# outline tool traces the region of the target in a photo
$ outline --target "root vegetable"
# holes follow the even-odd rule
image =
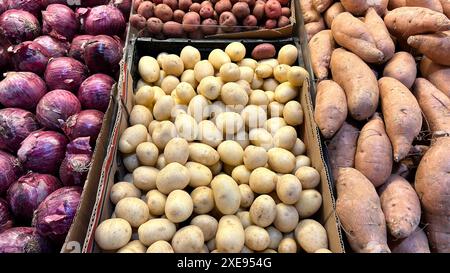
[[[395,50],[395,45],[392,39],[388,30],[385,25],[383,20],[377,13],[374,8],[369,8],[365,16],[364,22],[367,26],[375,41],[376,47],[383,53],[384,57],[382,61],[385,62],[389,60],[394,56]]]
[[[314,8],[312,4],[312,0],[302,0],[304,1],[300,1],[300,5],[301,9],[305,24],[318,21],[321,17],[319,12],[316,10]]]
[[[331,28],[332,23],[335,17],[341,13],[345,12],[345,10],[341,3],[339,2],[337,2],[332,5],[325,11],[324,16],[325,21],[328,28]]]
[[[446,31],[444,32],[438,32],[433,34],[419,35],[412,36],[408,38],[407,43],[412,47],[416,49],[434,62],[441,65],[450,66],[450,31]]]
[[[326,29],[325,24],[323,18],[320,19],[320,20],[316,22],[312,22],[305,25],[305,29],[307,34],[307,38],[308,42],[311,40],[314,35],[321,31]]]
[[[382,16],[386,13],[389,0],[370,1],[364,0],[341,0],[341,2],[344,8],[356,16],[364,15],[367,10],[371,7],[375,9],[380,16]]]
[[[331,55],[335,47],[335,43],[332,34],[331,30],[323,30],[314,35],[311,39],[308,44],[309,46],[312,65],[313,72],[318,80],[322,80],[327,78],[331,59]]]
[[[425,233],[422,229],[418,228],[417,227],[416,231],[406,238],[402,239],[391,239],[389,243],[390,248],[392,251],[392,253],[430,253],[430,250],[427,237]]]
[[[358,137],[359,135],[359,130],[351,124],[344,122],[341,128],[336,134],[333,138],[328,146],[329,153],[331,166],[333,175],[335,180],[339,177],[339,168],[354,167],[354,163]]]
[[[326,11],[333,3],[333,0],[312,0],[313,7],[319,12],[322,13]]]
[[[430,9],[438,12],[443,13],[443,8],[441,4],[440,0],[405,0],[405,2],[406,6],[413,7],[422,7]]]
[[[407,52],[400,51],[402,52],[396,52],[392,59],[391,58],[384,68],[383,75],[385,77],[390,77],[394,78],[398,80],[403,84],[410,89],[414,83],[417,74],[417,70],[415,61],[413,56]]]
[[[440,65],[433,62],[429,58],[424,57],[420,64],[420,69],[422,76],[428,79],[432,83],[441,91],[449,97],[450,97],[450,82],[447,80],[450,76],[450,67]]]

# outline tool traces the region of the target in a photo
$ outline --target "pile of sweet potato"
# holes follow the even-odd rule
[[[442,252],[450,252],[450,18],[450,1],[444,0],[415,1],[321,0],[300,0],[308,36],[312,67],[317,83],[317,93],[315,103],[315,120],[327,143],[332,172],[337,188],[337,213],[352,249],[357,252]]]

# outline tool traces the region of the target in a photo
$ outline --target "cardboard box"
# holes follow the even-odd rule
[[[124,79],[122,87],[119,91],[117,117],[111,137],[110,143],[101,173],[98,191],[82,252],[100,252],[101,250],[96,246],[94,238],[95,230],[99,223],[110,218],[114,210],[114,206],[109,199],[110,191],[115,182],[125,174],[120,155],[117,149],[119,137],[128,126],[128,117],[133,105],[132,97],[134,89],[134,84],[138,81],[137,64],[140,57],[146,55],[155,56],[160,52],[179,53],[184,46],[189,44],[185,41],[175,40],[157,41],[150,39],[138,39],[133,49],[128,56],[128,68],[123,71],[127,75]],[[315,219],[322,223],[327,230],[330,249],[334,252],[344,252],[342,238],[335,211],[335,204],[328,171],[324,161],[318,129],[312,117],[312,104],[310,94],[310,83],[306,81],[300,93],[299,100],[303,106],[305,121],[298,129],[299,137],[306,143],[308,157],[310,157],[313,167],[319,171],[321,178],[321,183],[318,189],[323,195],[323,204]],[[204,40],[194,44],[190,43],[199,49],[204,58],[214,48],[224,48],[230,41]],[[290,42],[300,48],[298,39],[286,39],[272,43],[278,48]],[[245,40],[244,43],[249,51],[263,40]],[[299,56],[299,64],[303,65],[302,56]]]

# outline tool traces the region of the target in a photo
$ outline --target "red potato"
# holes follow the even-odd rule
[[[239,2],[243,2],[247,3],[249,7],[253,7],[254,6],[256,1],[254,0],[239,0]]]
[[[143,1],[144,0],[134,0],[133,5],[133,10],[136,11],[137,11],[140,5]]]
[[[393,9],[406,6],[406,0],[389,0],[388,8],[389,10],[393,10]]]
[[[312,0],[313,7],[319,12],[322,13],[325,11],[333,4],[334,0]]]
[[[301,2],[300,0],[300,5],[305,24],[318,21],[321,17],[320,13],[319,13],[313,8],[312,4],[312,0],[302,0]]]
[[[398,239],[390,238],[388,244],[393,254],[394,253],[430,253],[429,243],[427,237],[425,233],[422,229],[418,228],[417,227],[416,231],[406,238],[402,239]]]
[[[381,98],[382,110],[386,126],[386,130],[392,144],[394,153],[393,153],[395,162],[398,162],[407,156],[412,146],[412,142],[419,133],[422,127],[422,114],[418,102],[410,90],[399,81],[393,78],[387,77],[383,77],[378,81]]]
[[[316,103],[314,113],[314,118],[322,134],[326,138],[330,138],[341,128],[347,117],[348,109],[344,90],[336,83],[330,80],[322,80],[317,86]]]
[[[287,6],[289,4],[290,0],[276,0],[283,6]]]
[[[265,23],[264,27],[267,29],[274,29],[276,28],[278,23],[277,20],[273,19],[268,19]]]
[[[143,16],[139,14],[133,14],[130,18],[130,25],[135,28],[139,30],[140,30],[146,27],[147,19]]]
[[[314,35],[323,30],[326,28],[325,25],[323,18],[320,18],[320,20],[316,22],[312,22],[305,25],[305,29],[307,34],[307,38],[308,42],[311,40]]]
[[[276,51],[275,47],[271,44],[267,43],[263,43],[256,46],[252,51],[251,56],[256,60],[260,60],[272,58],[276,55]]]
[[[265,5],[265,14],[267,18],[272,19],[278,19],[281,15],[281,7],[280,2],[279,2],[276,0],[268,0]]]
[[[440,0],[441,4],[443,8],[443,12],[449,19],[450,17],[450,1],[448,0]]]
[[[199,12],[200,16],[204,19],[210,18],[214,16],[214,11],[213,7],[209,5],[206,5],[202,7]]]
[[[308,44],[309,48],[312,67],[314,74],[319,81],[328,78],[331,56],[332,53],[335,48],[335,43],[332,35],[331,30],[322,30],[316,34],[312,37]]]
[[[450,66],[450,31],[443,32],[439,32],[432,34],[417,35],[409,37],[407,41],[410,46],[416,49],[434,62],[441,65]]]
[[[406,6],[415,7],[421,7],[428,8],[435,11],[442,13],[443,13],[443,8],[440,1],[438,0],[405,0],[405,2]]]
[[[409,89],[412,87],[416,78],[417,74],[417,69],[414,57],[407,52],[397,52],[393,57],[386,65],[383,72],[383,77],[391,77],[397,79]]]
[[[163,2],[163,0],[150,0],[156,5],[164,3]],[[142,0],[145,1],[149,1],[147,0]]]
[[[187,12],[183,18],[182,26],[183,24],[183,30],[186,32],[195,32],[199,27],[201,22],[199,14],[194,12]]]
[[[421,214],[421,208],[420,201],[414,189],[408,181],[399,175],[392,175],[379,190],[380,199],[383,212],[385,216],[387,226],[390,234],[395,238],[400,239],[409,237],[417,229],[420,222]]]
[[[182,25],[179,23],[172,21],[168,21],[170,22],[165,22],[162,29],[163,30],[163,34],[169,37],[183,37],[184,34]]]
[[[154,17],[147,19],[147,30],[148,30],[150,34],[157,35],[155,34],[160,34],[163,29],[163,22],[158,18]]]
[[[387,136],[384,123],[377,112],[372,119],[367,123],[365,124],[360,133],[358,140],[355,158],[355,168],[368,178],[376,188],[381,185],[389,178],[392,171],[393,162],[392,153],[392,146],[388,136]]]
[[[448,97],[427,80],[423,78],[419,78],[415,80],[414,89],[414,93],[418,101],[418,102],[433,135],[433,136],[450,135],[450,98]]]
[[[377,13],[374,8],[368,8],[364,21],[373,37],[374,38],[376,47],[383,53],[384,57],[382,61],[383,62],[390,60],[394,56],[395,50],[395,46],[394,42],[391,37],[389,32],[385,25],[383,20]]]
[[[137,13],[141,15],[147,19],[153,16],[154,12],[154,5],[153,3],[149,1],[145,1],[140,4],[137,10]]]
[[[215,4],[215,10],[218,14],[222,14],[222,13],[227,11],[231,11],[232,7],[230,0],[221,0]]]
[[[248,27],[245,29],[253,29],[257,26],[258,22],[255,16],[251,15],[248,15],[243,21],[243,25]]]
[[[247,3],[243,2],[239,2],[235,4],[234,4],[232,8],[232,12],[238,20],[241,20],[245,18],[249,15],[250,15],[250,9]]]
[[[386,13],[389,0],[379,0],[375,1],[365,0],[342,0],[340,1],[346,10],[356,16],[363,16],[370,7],[374,8],[380,16],[382,16]]]
[[[183,19],[185,15],[185,12],[182,10],[175,10],[173,14],[173,19],[175,22],[182,23]]]
[[[332,54],[330,66],[334,81],[336,81],[344,90],[346,94],[349,111],[352,117],[357,120],[364,120],[370,118],[375,112],[378,106],[379,96],[379,90],[377,80],[375,75],[367,64],[356,55],[343,49],[339,48],[334,50]]]
[[[189,11],[198,13],[199,12],[201,8],[201,4],[199,3],[194,3],[190,6]]]
[[[290,25],[291,23],[289,18],[285,16],[281,16],[278,20],[277,26],[279,27],[277,28],[280,28]]]
[[[232,4],[233,5],[238,2],[240,1],[238,0],[230,0]]]
[[[291,12],[290,8],[286,7],[282,7],[282,16],[290,17],[291,16]]]
[[[415,189],[421,201],[422,207],[424,211],[424,222],[427,223],[426,229],[432,252],[445,253],[450,253],[450,198],[450,160],[448,160],[450,141],[450,137],[441,137],[436,139],[431,147],[421,160],[416,173],[415,182]]]
[[[178,9],[178,0],[163,0],[163,4],[165,4],[169,6],[172,10],[174,10]]]
[[[219,23],[221,27],[221,31],[222,30],[225,32],[234,32],[236,29],[237,24],[237,20],[233,13],[227,11],[222,13],[219,18]]]
[[[265,2],[261,0],[257,0],[253,9],[252,14],[253,15],[259,20],[262,20],[265,14]]]
[[[202,1],[201,3],[201,7],[209,6],[213,7],[213,5],[218,1]]]
[[[336,212],[338,216],[351,247],[355,252],[362,253],[391,253],[387,244],[387,237],[385,217],[381,208],[380,200],[376,191],[373,185],[365,176],[355,169],[351,168],[343,168],[339,170],[339,175],[336,184],[337,191]]]
[[[179,0],[178,3],[178,8],[183,11],[186,12],[188,12],[190,7],[192,4],[192,0]]]
[[[203,20],[202,24],[201,29],[204,35],[213,35],[217,33],[218,27],[218,23],[216,20],[209,18],[204,20]]]
[[[341,13],[345,12],[345,10],[341,3],[340,2],[336,2],[329,8],[325,11],[324,16],[326,24],[329,27],[327,28],[331,28],[332,22],[336,16],[340,14]]]
[[[168,21],[172,20],[173,16],[173,12],[171,8],[168,5],[164,4],[159,4],[155,7],[154,11],[154,15],[160,19],[164,22],[168,22]]]
[[[423,57],[420,64],[420,68],[421,74],[437,87],[441,91],[449,97],[450,97],[450,81],[448,80],[450,77],[450,67],[444,66],[437,64],[433,63],[429,58]]]

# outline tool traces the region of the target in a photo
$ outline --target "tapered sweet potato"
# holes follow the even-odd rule
[[[383,61],[384,55],[382,51],[377,48],[376,41],[369,28],[366,24],[348,12],[345,12],[340,14],[334,19],[331,27],[332,33],[336,43],[346,48],[357,55],[366,62],[371,63],[379,63]]]
[[[333,4],[334,0],[312,0],[313,7],[320,13],[323,13],[325,11]]]
[[[407,41],[410,46],[416,49],[434,62],[441,65],[450,66],[450,31],[446,31],[444,32],[439,32],[432,34],[421,35],[417,35],[409,37]]]
[[[443,253],[450,253],[450,162],[449,157],[450,137],[441,137],[436,139],[434,143],[429,150],[424,156],[418,167],[415,180],[415,188],[421,202],[424,213],[428,239],[430,243],[432,251]]]
[[[409,182],[399,175],[392,175],[379,190],[380,199],[383,212],[384,213],[389,233],[394,237],[399,239],[409,237],[416,229],[420,222],[421,212],[420,201],[414,189]]]
[[[443,10],[440,0],[406,0],[405,2],[406,6],[415,7],[422,7],[430,9],[438,12],[443,13]]]
[[[305,28],[307,36],[307,40],[308,42],[311,40],[314,35],[323,30],[326,28],[325,25],[323,18],[320,18],[319,21],[305,24]]]
[[[327,28],[331,28],[332,22],[336,16],[340,14],[341,13],[345,12],[345,10],[341,3],[340,2],[336,2],[325,11],[324,16],[326,24],[329,27]]]
[[[388,7],[389,10],[393,10],[393,9],[406,6],[406,0],[389,0]]]
[[[418,78],[415,82],[414,89],[414,93],[425,117],[426,121],[430,128],[434,136],[450,135],[450,98],[448,97],[427,80],[423,78]]]
[[[358,141],[355,157],[355,168],[369,179],[375,187],[382,185],[389,177],[392,171],[393,160],[392,157],[392,148],[390,140],[386,133],[384,124],[377,112],[372,119],[362,128]]]
[[[334,179],[336,180],[338,176],[338,170],[341,168],[354,167],[355,154],[359,132],[358,128],[346,122],[345,121],[339,130],[332,139],[328,145],[328,150],[330,162]]]
[[[443,8],[443,12],[449,19],[450,17],[450,0],[440,0],[441,4]]]
[[[395,50],[395,45],[385,25],[383,20],[377,13],[374,8],[368,8],[364,21],[373,37],[374,38],[377,49],[381,51],[384,55],[383,62],[390,60],[394,56]]]
[[[339,170],[339,174],[336,185],[337,191],[336,211],[343,228],[351,247],[355,252],[370,253],[390,253],[387,241],[386,223],[378,195],[373,185],[365,176],[355,169],[351,168],[343,168]]]
[[[393,253],[430,253],[429,243],[427,237],[425,233],[422,229],[418,228],[409,236],[407,238],[401,239],[390,238],[388,242],[390,248]]]
[[[413,85],[417,75],[417,69],[414,57],[407,52],[397,52],[393,57],[386,65],[383,72],[383,76],[387,77],[391,77],[397,79],[403,84],[410,89]]]
[[[350,12],[356,16],[363,16],[367,10],[371,7],[375,8],[375,9],[380,16],[382,16],[386,13],[389,0],[380,0],[376,1],[364,0],[343,0],[339,1],[341,2],[345,9],[349,12]]]
[[[314,116],[316,122],[322,134],[326,138],[330,138],[339,130],[346,119],[348,111],[346,98],[344,90],[335,82],[331,80],[323,80],[317,86],[316,102]]]
[[[378,81],[380,90],[382,110],[386,126],[386,130],[393,147],[394,160],[398,162],[406,157],[411,148],[411,144],[420,131],[422,126],[422,117],[421,110],[416,99],[406,86],[396,79],[388,77],[383,77]]]
[[[312,66],[313,71],[315,75],[318,80],[322,80],[328,78],[329,68],[331,59],[331,55],[335,47],[335,43],[332,35],[331,30],[323,30],[316,34],[315,34],[309,42],[309,47]]]
[[[420,71],[423,77],[427,78],[430,82],[434,84],[437,88],[449,97],[450,97],[450,67],[440,65],[433,62],[429,58],[424,57],[420,64]]]
[[[319,12],[315,10],[312,4],[312,0],[302,0],[301,2],[300,0],[300,5],[305,24],[313,22],[318,22],[321,17]]]
[[[378,106],[379,94],[379,89],[375,75],[367,64],[356,55],[343,49],[340,48],[333,51],[330,65],[333,78],[344,90],[346,94],[349,111],[352,117],[357,120],[364,120],[372,116],[375,112]]]
[[[443,14],[426,8],[418,7],[400,7],[388,12],[384,18],[384,21],[390,33],[399,38],[406,38],[413,35],[443,31],[450,29],[450,20]]]

